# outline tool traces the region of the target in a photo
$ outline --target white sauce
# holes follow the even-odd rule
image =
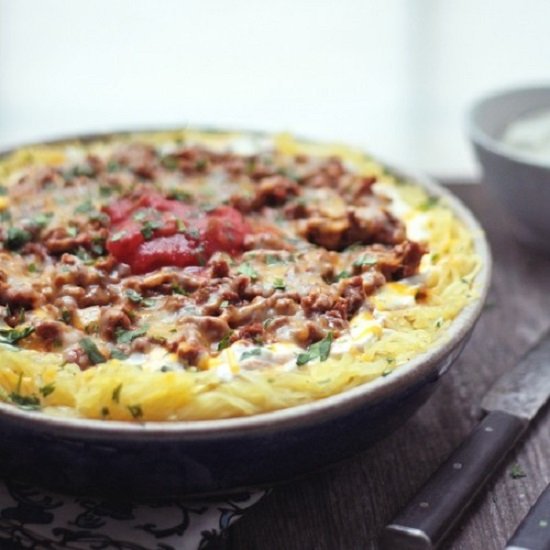
[[[525,115],[512,122],[505,130],[500,141],[514,149],[518,153],[538,159],[550,162],[550,107],[549,109],[541,110]]]

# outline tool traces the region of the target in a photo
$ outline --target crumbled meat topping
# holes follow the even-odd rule
[[[122,357],[160,347],[176,355],[183,368],[203,366],[208,358],[239,339],[261,345],[285,340],[306,347],[331,335],[336,338],[345,331],[354,315],[372,309],[368,297],[387,282],[415,275],[426,247],[408,239],[404,223],[389,212],[389,200],[372,190],[377,178],[354,174],[337,158],[284,157],[272,151],[246,156],[189,145],[174,146],[169,152],[144,143],[118,144],[103,156],[91,155],[59,167],[41,166],[25,168],[7,188],[9,206],[0,215],[0,317],[7,327],[32,326],[35,331],[20,342],[20,346],[41,350],[63,349],[66,360],[87,368],[98,362],[80,344],[92,338],[100,358]]]

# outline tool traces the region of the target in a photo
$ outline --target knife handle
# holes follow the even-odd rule
[[[506,550],[550,550],[550,483],[535,503],[517,529],[507,544]]]
[[[420,490],[399,515],[384,529],[381,540],[383,548],[390,550],[412,549],[429,550],[435,549],[445,536],[451,529],[488,479],[527,428],[527,421],[500,411],[493,411],[486,416]]]

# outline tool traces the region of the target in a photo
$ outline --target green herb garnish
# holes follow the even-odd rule
[[[133,340],[146,334],[149,327],[143,327],[133,330],[125,330],[119,327],[115,332],[118,345],[119,344],[130,344]]]
[[[144,222],[141,229],[141,233],[145,240],[149,240],[152,239],[155,230],[162,227],[162,223],[158,221],[151,221],[149,220]]]
[[[345,279],[351,277],[352,275],[349,271],[345,270],[343,270],[335,276],[334,281],[337,282],[343,279]]]
[[[268,265],[272,265],[276,264],[285,263],[284,262],[280,257],[273,254],[267,254],[265,258],[265,263]]]
[[[162,158],[160,162],[163,167],[168,169],[170,170],[174,170],[178,167],[179,163],[177,157],[176,157],[172,155],[167,155]]]
[[[115,387],[114,390],[112,392],[112,401],[119,403],[120,399],[120,395],[122,388],[122,383]]]
[[[87,355],[90,362],[94,365],[105,362],[106,359],[97,347],[94,341],[89,338],[82,338],[79,343],[81,347]]]
[[[284,290],[286,289],[286,285],[285,281],[281,278],[276,278],[273,282],[272,286],[273,286],[274,289]]]
[[[241,354],[240,359],[242,361],[248,358],[261,355],[262,351],[261,348],[254,348],[246,351]]]
[[[254,280],[258,278],[258,274],[256,270],[248,263],[243,263],[245,264],[241,264],[237,269],[237,272],[244,275],[249,277],[250,279]]]
[[[526,477],[527,475],[518,463],[514,463],[516,464],[513,464],[510,470],[510,477],[513,479],[518,479]]]
[[[7,195],[8,191],[7,187],[0,185],[0,196],[4,196]]]
[[[419,209],[423,211],[429,210],[435,206],[439,203],[439,199],[438,197],[430,196],[423,203],[419,205]]]
[[[6,209],[0,212],[0,222],[10,222],[12,218],[11,213],[8,209]]]
[[[142,305],[148,307],[154,304],[152,300],[144,298],[140,293],[133,289],[128,289],[125,293],[126,297],[133,303]]]
[[[119,163],[113,160],[110,160],[107,164],[107,171],[110,172],[118,171],[121,167]]]
[[[301,353],[297,356],[296,363],[299,367],[311,361],[317,359],[321,361],[326,361],[329,355],[333,338],[332,332],[329,332],[324,339],[309,346],[306,352]]]
[[[124,360],[128,358],[128,355],[125,354],[121,351],[117,349],[113,349],[112,351],[111,349],[111,358],[120,360]]]
[[[75,214],[83,214],[90,213],[93,209],[94,211],[94,206],[91,200],[92,199],[86,199],[85,201],[78,205],[75,209]]]
[[[137,404],[136,405],[132,405],[128,406],[128,409],[133,418],[136,419],[141,418],[143,415],[143,411],[141,406]]]
[[[168,195],[168,198],[188,203],[192,201],[193,197],[189,192],[183,190],[175,189],[171,189]]]
[[[21,340],[27,337],[35,331],[35,327],[30,326],[19,329],[0,329],[0,342],[12,345],[14,345]]]
[[[18,250],[32,239],[31,233],[23,229],[15,227],[10,227],[7,232],[7,237],[5,241],[6,247],[10,250]]]
[[[186,296],[189,294],[188,293],[182,286],[177,283],[173,282],[175,283],[172,283],[171,288],[173,294],[177,294]]]
[[[51,394],[55,391],[55,387],[54,383],[50,383],[40,388],[39,389],[40,394],[41,393],[43,397],[46,397]]]
[[[353,266],[357,267],[372,266],[377,264],[377,259],[376,257],[369,254],[365,254],[365,255],[358,259],[353,262]]]
[[[229,332],[225,334],[223,338],[219,341],[217,349],[218,351],[222,351],[230,346],[230,339],[233,334],[233,331],[229,331]]]
[[[11,392],[9,395],[10,400],[15,404],[24,409],[29,410],[37,410],[41,408],[40,399],[35,395],[21,395],[21,388],[23,373],[20,373],[15,391]]]
[[[31,220],[32,224],[38,228],[44,228],[51,220],[53,216],[53,213],[49,212],[45,212],[47,213],[41,213],[36,216]]]
[[[111,196],[113,192],[114,191],[112,187],[106,186],[100,186],[99,190],[101,198],[102,197],[107,198]]]

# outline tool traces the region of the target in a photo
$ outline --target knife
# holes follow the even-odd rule
[[[381,541],[383,548],[390,550],[410,549],[427,550],[435,549],[455,524],[479,491],[528,427],[529,423],[550,397],[550,331],[548,331],[514,368],[499,378],[482,400],[481,407],[487,414],[463,443],[459,446],[398,515],[383,531]]]
[[[507,544],[506,550],[550,550],[550,484],[549,484],[519,526]]]

